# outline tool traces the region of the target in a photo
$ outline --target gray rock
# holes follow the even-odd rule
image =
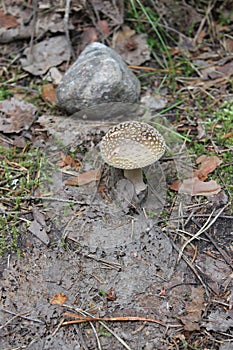
[[[72,114],[83,109],[84,108],[104,103],[117,102],[121,102],[132,103],[137,102],[140,94],[140,82],[136,77],[129,69],[118,53],[106,46],[100,43],[92,43],[86,47],[77,60],[68,70],[65,74],[60,84],[57,89],[57,105],[69,114]]]

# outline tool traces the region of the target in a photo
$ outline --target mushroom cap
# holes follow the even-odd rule
[[[148,124],[135,121],[123,122],[111,128],[103,138],[100,145],[101,154],[106,163],[116,168],[125,169],[135,169],[145,167],[155,162],[164,154],[166,146],[162,136],[155,128]]]

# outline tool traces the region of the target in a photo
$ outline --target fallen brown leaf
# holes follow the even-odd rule
[[[0,111],[3,115],[0,118],[0,131],[7,133],[18,133],[23,130],[28,130],[33,122],[35,118],[35,114],[38,109],[33,104],[18,100],[14,98],[9,99],[11,100],[3,100],[0,104]]]
[[[171,190],[176,191],[178,192],[180,187],[182,183],[180,180],[175,180],[169,187]]]
[[[24,70],[36,76],[44,74],[52,67],[58,66],[63,62],[69,60],[71,52],[70,48],[65,35],[58,35],[39,42],[33,46],[33,51],[28,47],[23,51],[23,56],[20,60],[23,70]]]
[[[18,26],[19,24],[14,16],[7,14],[6,14],[2,11],[0,11],[0,28],[6,28],[4,29],[14,28]]]
[[[232,137],[233,137],[233,132],[229,132],[221,136],[222,139],[226,139]]]
[[[209,173],[213,172],[222,162],[222,160],[216,156],[209,156],[203,155],[198,157],[196,162],[199,166],[199,168],[193,172],[193,177],[186,179],[182,181],[178,180],[174,181],[170,186],[170,190],[171,189],[180,193],[189,194],[193,196],[196,195],[203,195],[207,196],[216,194],[221,191],[221,187],[213,180],[206,182],[203,181],[207,179]]]
[[[73,169],[80,169],[81,165],[81,162],[79,160],[75,159],[69,155],[62,154],[61,157],[62,157],[62,161],[61,161],[57,164],[61,167],[69,166]]]
[[[198,120],[197,127],[197,133],[198,131],[197,139],[200,140],[206,137],[206,131],[204,126],[201,120]]]
[[[215,65],[211,66],[211,65],[206,68],[202,70],[203,79],[206,80],[214,80],[220,78],[229,78],[232,76],[233,72],[233,60],[229,58],[229,60],[225,61],[219,60]]]
[[[30,225],[28,229],[28,230],[42,242],[47,245],[48,245],[50,241],[46,231],[46,227],[45,227],[38,222],[37,220],[33,220]]]
[[[66,302],[67,298],[67,296],[65,294],[61,293],[58,294],[53,296],[51,300],[50,299],[50,304],[57,305],[62,305]]]
[[[98,169],[92,170],[82,173],[70,180],[66,181],[65,185],[72,186],[82,186],[90,183],[94,181],[98,181],[100,178],[101,173],[99,167]]]
[[[106,290],[105,296],[107,301],[115,301],[116,299],[116,293],[114,288],[112,286],[107,292]]]
[[[183,180],[182,182],[178,180],[177,180],[172,184],[170,185],[170,189],[174,190],[180,192],[178,193],[188,194],[192,196],[199,195],[203,195],[207,196],[219,193],[221,191],[221,187],[213,180],[206,182],[201,181],[198,177],[194,177],[192,178]]]
[[[206,179],[207,179],[209,173],[213,172],[222,162],[223,161],[216,156],[209,156],[203,155],[199,157],[198,157],[196,161],[197,164],[199,164],[199,168],[198,169],[194,171],[194,176],[198,177],[199,179],[203,181]]]
[[[120,53],[123,58],[128,64],[133,65],[140,65],[150,59],[151,50],[147,42],[147,35],[143,34],[135,34],[135,31],[127,26],[123,26],[122,30],[120,30],[114,34],[112,42],[113,42],[112,47],[119,53]]]
[[[192,331],[201,329],[200,328],[199,322],[200,322],[202,316],[202,312],[205,308],[204,303],[204,289],[200,286],[198,287],[193,287],[192,290],[191,297],[191,301],[186,303],[186,310],[187,314],[183,316],[180,317],[180,319],[184,325],[184,329],[187,331]]]
[[[95,28],[93,27],[88,27],[83,30],[83,31],[81,39],[83,48],[87,45],[92,43],[98,40],[98,34]]]
[[[100,29],[103,34],[108,35],[109,35],[110,31],[109,30],[108,22],[105,20],[100,20],[98,21],[97,22],[97,27]]]
[[[88,316],[78,315],[74,313],[66,312],[65,314],[64,312],[64,317],[70,317],[75,319],[76,320],[68,321],[64,321],[61,325],[66,325],[79,323],[97,321],[109,321],[113,322],[116,321],[121,322],[130,321],[135,321],[150,322],[159,324],[163,326],[163,327],[167,327],[166,323],[163,322],[159,320],[151,318],[147,318],[138,316],[130,316],[126,317],[122,316],[118,317],[104,317],[104,318]]]
[[[42,86],[42,93],[41,95],[44,101],[47,101],[51,103],[51,104],[55,104],[56,100],[56,92],[54,87],[53,84],[49,83],[50,84],[46,84]]]
[[[186,193],[192,195],[192,196],[197,195],[211,195],[216,194],[221,191],[221,186],[216,183],[217,182],[213,180],[207,181],[209,182],[204,182],[200,180],[196,177],[192,177],[194,178],[184,180],[179,189],[180,194],[181,193]]]

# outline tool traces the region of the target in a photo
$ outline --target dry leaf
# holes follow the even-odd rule
[[[57,36],[51,38],[47,40],[42,41],[34,45],[32,51],[30,48],[26,48],[23,53],[27,57],[21,59],[22,68],[26,71],[34,75],[38,75],[45,74],[50,68],[58,65],[65,61],[68,61],[70,57],[70,47],[65,36],[61,35]]]
[[[128,26],[123,26],[123,29],[119,31],[114,35],[113,40],[113,47],[123,58],[128,64],[133,65],[140,65],[146,61],[150,59],[151,50],[147,42],[147,34],[135,34],[135,31],[130,29]]]
[[[198,120],[197,127],[197,133],[198,131],[197,139],[200,140],[206,137],[206,133],[205,128],[201,120]]]
[[[49,243],[49,238],[46,231],[46,227],[42,226],[38,221],[34,220],[30,223],[29,231],[45,244],[48,245]]]
[[[192,195],[192,196],[197,195],[204,195],[206,196],[216,194],[221,191],[221,187],[213,180],[207,181],[209,182],[204,182],[200,180],[196,177],[192,177],[194,178],[184,180],[181,185],[179,189],[179,193],[184,193]]]
[[[59,166],[62,167],[69,166],[73,169],[80,169],[81,165],[81,162],[79,160],[75,160],[74,158],[69,155],[62,154],[61,157],[62,155],[62,161],[59,162]]]
[[[213,180],[206,182],[201,181],[198,177],[192,177],[194,178],[186,179],[181,182],[177,179],[171,186],[170,184],[170,189],[174,190],[180,192],[178,193],[188,194],[192,196],[198,195],[202,195],[207,196],[219,193],[221,191],[221,187]]]
[[[44,100],[44,101],[48,101],[49,103],[54,104],[56,103],[56,92],[54,87],[53,84],[46,84],[42,86],[42,93],[41,95]]]
[[[105,36],[109,35],[110,31],[109,29],[108,22],[105,20],[100,20],[98,21],[97,22],[97,26],[103,34],[107,35]]]
[[[224,79],[228,78],[233,75],[233,61],[231,58],[231,60],[222,64],[222,60],[219,60],[215,65],[209,66],[201,71],[203,76],[204,81],[205,80],[210,80],[208,79],[214,80],[218,78],[224,78]]]
[[[193,287],[192,289],[191,298],[191,302],[187,302],[186,305],[186,310],[187,314],[184,316],[179,317],[184,325],[184,329],[187,331],[191,331],[198,330],[200,329],[199,321],[200,322],[202,316],[202,312],[205,308],[204,303],[204,289],[200,286],[198,287]]]
[[[114,288],[112,286],[107,292],[106,290],[105,296],[107,301],[115,301],[116,299],[116,292]]]
[[[193,196],[196,195],[203,195],[208,196],[217,194],[221,191],[221,187],[213,180],[206,182],[202,181],[207,178],[208,174],[214,171],[223,161],[216,156],[209,156],[203,155],[199,157],[196,162],[199,164],[199,169],[195,170],[192,178],[186,179],[182,181],[176,180],[170,185],[170,189],[177,191],[180,193],[189,194]]]
[[[49,243],[49,238],[47,234],[47,233],[49,230],[45,220],[45,217],[43,213],[39,211],[35,206],[32,211],[34,220],[32,222],[29,228],[29,231],[33,234],[45,244],[48,245]]]
[[[105,36],[109,35],[109,29],[108,22],[105,20],[99,20],[96,25],[96,29],[95,27],[88,27],[84,28],[81,38],[82,45],[81,46],[82,50],[89,44],[94,43],[92,42],[100,41],[100,33],[105,35]]]
[[[169,187],[170,189],[178,192],[182,182],[179,180],[175,180]]]
[[[95,28],[96,27],[88,27],[83,30],[83,31],[81,39],[82,43],[82,48],[83,48],[87,45],[97,41],[98,39],[98,34]]]
[[[11,100],[3,100],[0,104],[0,110],[3,114],[3,116],[0,116],[0,131],[7,133],[18,133],[23,130],[28,130],[33,122],[35,118],[35,114],[38,108],[30,103],[24,102],[25,101],[20,101],[14,98],[9,99]]]
[[[67,296],[65,294],[61,293],[58,294],[53,296],[51,300],[50,299],[50,304],[57,305],[62,305],[66,302],[67,298]]]
[[[3,13],[5,12],[0,11],[0,28],[6,28],[4,29],[14,28],[18,26],[19,25],[15,17],[11,15],[7,14]]]
[[[199,157],[198,157],[196,161],[197,164],[199,164],[199,169],[194,171],[194,176],[198,177],[199,179],[203,181],[207,178],[209,173],[213,172],[222,162],[223,161],[216,156],[209,156],[203,155]]]
[[[233,132],[229,132],[221,136],[222,139],[225,139],[233,137]]]
[[[112,44],[113,48],[116,48],[118,44],[119,45],[123,45],[121,44],[126,40],[130,38],[134,35],[135,35],[135,30],[132,30],[131,28],[127,26],[123,26],[122,28],[123,29],[118,31],[113,35]]]
[[[203,326],[206,327],[207,331],[221,332],[225,332],[226,333],[229,329],[229,333],[233,325],[233,321],[228,315],[225,311],[216,310],[212,310],[209,315],[208,314],[207,320],[202,323]]]
[[[80,174],[72,179],[67,181],[66,182],[65,184],[69,186],[82,186],[90,183],[94,181],[98,181],[100,179],[101,171],[100,173],[100,168],[99,168],[95,170],[91,170],[84,173]]]

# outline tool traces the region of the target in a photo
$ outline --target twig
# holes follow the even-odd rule
[[[195,46],[196,44],[200,34],[202,31],[205,23],[210,13],[214,6],[214,1],[211,5],[211,1],[209,4],[208,2],[208,6],[206,12],[206,13],[201,22],[195,36],[193,40],[194,44]]]
[[[163,223],[165,223],[169,221],[174,221],[179,220],[183,218],[187,218],[190,216],[185,214],[185,215],[175,217],[167,219],[162,219],[157,222],[158,224]],[[200,218],[205,217],[209,217],[209,214],[193,214],[192,217]],[[227,215],[219,215],[218,218],[227,219],[233,220],[233,216]],[[187,234],[189,234],[188,232]]]
[[[159,320],[151,318],[148,318],[136,316],[131,316],[123,317],[125,316],[119,317],[102,317],[104,318],[89,316],[81,316],[73,313],[67,312],[63,314],[65,315],[63,316],[72,317],[76,319],[74,320],[68,321],[64,321],[62,325],[66,325],[79,323],[95,321],[99,321],[124,322],[139,321],[155,323],[160,325],[166,328],[169,327],[175,327],[179,326],[180,328],[180,325],[168,325],[165,323]],[[81,313],[79,310],[77,311]]]
[[[77,216],[72,216],[68,222],[67,222],[63,232],[62,235],[62,241],[65,241],[69,233],[69,230],[68,229],[71,224],[76,217]]]
[[[89,254],[84,256],[92,259],[93,259],[106,265],[109,266],[113,269],[118,270],[116,271],[121,271],[122,267],[119,263],[109,262],[103,259],[99,258],[96,257],[96,256]]]
[[[209,286],[206,285],[199,274],[198,273],[195,268],[189,260],[183,253],[181,257],[183,259],[193,272],[200,282],[204,288],[208,297],[209,297],[209,292],[208,287],[210,290]],[[173,241],[171,241],[171,243],[173,247],[177,252],[178,253],[179,253],[179,249]]]
[[[3,312],[10,314],[23,319],[31,321],[38,323],[44,324],[46,323],[40,320],[36,319],[35,319],[25,316],[24,316],[20,314],[18,314],[9,310],[1,308],[0,311]]]
[[[10,183],[8,182],[16,179],[24,175],[23,173],[19,173],[19,174],[13,176],[8,179],[0,181],[0,186],[3,186],[5,184]]]
[[[182,255],[184,250],[188,244],[189,244],[195,239],[201,235],[201,234],[207,230],[214,224],[217,219],[221,214],[229,205],[229,203],[225,205],[214,217],[212,221],[210,221],[212,216],[213,216],[214,212],[214,210],[213,210],[203,227],[193,236],[187,241],[184,244],[180,250],[178,258],[178,262],[179,261]]]
[[[231,259],[227,253],[222,249],[219,246],[215,241],[208,233],[209,232],[205,232],[205,235],[208,239],[214,246],[216,249],[222,256],[225,261],[231,268],[232,270],[233,268],[232,264]],[[192,220],[196,226],[200,227],[200,225],[196,220],[192,219]]]
[[[174,71],[170,69],[160,69],[152,67],[140,66],[133,65],[129,65],[128,68],[138,70],[150,71],[159,72],[159,73],[162,72],[172,72],[181,73],[181,71],[179,70],[174,70]]]
[[[187,231],[179,229],[175,229],[177,230],[173,231],[179,235],[184,239],[184,234],[192,237],[193,235],[193,234]],[[198,240],[208,241],[208,239],[206,238],[201,237],[197,237]]]
[[[74,325],[74,328],[79,338],[79,343],[81,343],[82,347],[81,345],[81,349],[85,350],[89,350],[88,349],[84,341],[82,333],[78,326],[79,325]]]
[[[125,342],[125,341],[121,338],[112,330],[107,326],[104,322],[100,321],[100,324],[115,337],[127,350],[132,350]]]
[[[5,136],[0,135],[0,140],[9,144],[13,145],[14,143],[11,139]],[[1,83],[0,85],[1,87]]]
[[[40,196],[42,197],[36,196],[23,196],[25,197],[20,197],[20,200],[23,201],[37,200],[46,201],[55,201],[63,203],[70,203],[83,205],[88,203],[86,203],[81,201],[66,199],[61,199],[63,198]],[[15,196],[16,197],[0,197],[0,201],[15,201],[17,198],[17,201],[19,197]]]
[[[69,20],[70,4],[71,0],[66,0],[65,14],[64,17],[64,26],[66,38],[70,49],[71,55],[74,60],[75,56],[71,42],[69,34]]]
[[[33,0],[32,5],[33,9],[32,26],[31,36],[30,43],[30,54],[32,54],[33,46],[33,42],[35,33],[36,25],[37,14],[38,0]]]
[[[59,330],[60,329],[65,318],[63,317],[60,321],[58,325],[55,329],[52,334],[52,336],[55,336],[56,334]]]
[[[113,335],[127,350],[131,350],[128,346],[123,340],[124,339],[122,339],[104,323],[100,321],[98,322]],[[82,315],[84,316],[82,317],[87,317],[87,316],[91,318],[93,321],[93,316],[89,313],[80,309],[75,309],[69,306],[64,304],[63,306],[67,306],[72,309],[73,309],[78,312]],[[77,324],[74,324],[74,326],[77,326]]]
[[[98,335],[96,330],[93,324],[93,322],[90,322],[91,327],[96,338],[97,343],[98,347],[99,350],[102,350],[102,348]]]
[[[4,328],[9,324],[16,318],[19,316],[16,316],[18,315],[14,316],[10,319],[3,325],[0,326],[0,330]]]

